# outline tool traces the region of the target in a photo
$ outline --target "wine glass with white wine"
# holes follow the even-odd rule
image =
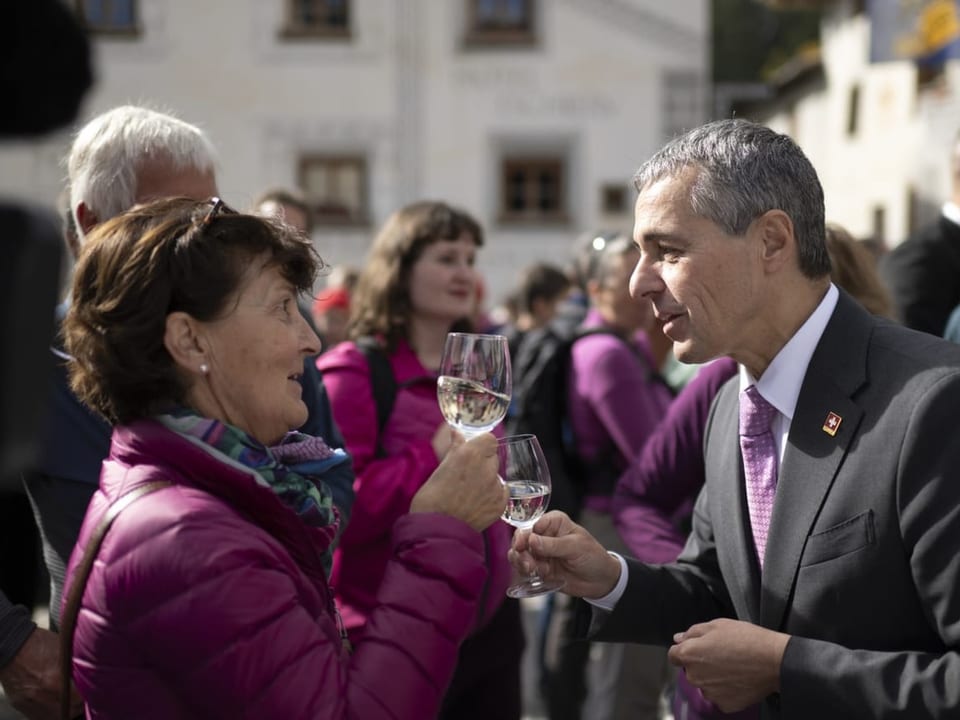
[[[446,421],[467,439],[491,430],[505,417],[510,401],[512,381],[509,351],[506,336],[465,333],[449,333],[446,340],[440,366],[437,388],[439,406]]]
[[[501,519],[520,530],[529,530],[546,510],[551,492],[551,481],[548,466],[540,444],[535,435],[516,435],[499,439],[497,446],[499,474],[509,492],[509,499]],[[555,591],[563,586],[563,581],[545,581],[535,572],[507,589],[507,595],[516,598],[532,597]]]

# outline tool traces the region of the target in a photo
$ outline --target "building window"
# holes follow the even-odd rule
[[[610,214],[625,214],[628,210],[628,198],[629,194],[628,187],[621,183],[609,183],[601,186],[601,209],[603,213]]]
[[[880,244],[885,244],[887,235],[886,230],[886,210],[884,206],[880,205],[873,206],[872,233],[872,238]]]
[[[921,223],[920,219],[921,213],[921,202],[919,194],[913,185],[908,185],[907,190],[907,233],[913,235],[919,228]]]
[[[702,124],[705,118],[705,91],[701,77],[698,73],[684,70],[664,72],[661,78],[663,103],[663,135],[665,140],[669,140]]]
[[[345,38],[350,36],[350,0],[288,0],[287,22],[282,32],[283,37],[296,38],[324,37],[329,38]]]
[[[299,168],[299,186],[313,209],[313,219],[317,225],[345,225],[366,224],[368,220],[367,207],[367,177],[366,160],[359,156],[308,155],[301,158]]]
[[[860,103],[860,85],[854,85],[850,90],[848,100],[847,129],[847,135],[851,137],[855,136],[858,131]]]
[[[137,22],[137,8],[135,0],[79,0],[78,7],[83,24],[89,32],[97,34],[118,34],[134,35],[139,33]]]
[[[534,43],[534,0],[467,0],[468,4],[467,30],[465,39],[466,45],[528,45]]]
[[[501,173],[501,196],[500,221],[506,223],[551,223],[566,222],[568,218],[566,192],[566,160],[561,157],[512,157],[503,159]]]

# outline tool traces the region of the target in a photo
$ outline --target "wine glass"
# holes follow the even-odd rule
[[[500,477],[509,490],[509,498],[501,519],[521,530],[529,530],[545,511],[551,494],[551,481],[548,466],[540,444],[535,435],[515,435],[498,440],[497,450]],[[563,581],[548,582],[540,578],[535,570],[529,577],[507,589],[507,595],[516,598],[531,597],[555,591],[563,586]]]
[[[511,369],[507,338],[499,335],[464,333],[449,333],[446,340],[440,366],[437,388],[439,406],[446,421],[467,439],[491,430],[505,417],[510,401],[512,386]]]

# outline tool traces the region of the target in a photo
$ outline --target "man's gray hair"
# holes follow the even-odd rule
[[[149,158],[165,158],[177,169],[193,168],[202,171],[213,170],[216,151],[201,129],[171,115],[142,107],[126,105],[115,108],[95,117],[79,130],[72,145],[67,161],[71,208],[80,236],[83,231],[75,212],[81,201],[94,213],[100,223],[132,208],[137,194],[137,174],[141,164]]]
[[[636,189],[641,192],[660,179],[677,177],[689,168],[696,169],[697,175],[690,189],[689,201],[692,212],[715,223],[727,233],[733,235],[743,235],[753,220],[770,210],[781,210],[791,218],[797,240],[800,270],[806,277],[817,278],[829,274],[831,266],[826,246],[823,190],[812,164],[793,140],[762,125],[741,119],[727,119],[706,124],[674,139],[641,166],[633,178]]]

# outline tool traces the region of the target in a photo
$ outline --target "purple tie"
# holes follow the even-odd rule
[[[745,472],[748,507],[756,550],[762,569],[777,483],[778,454],[777,445],[771,427],[777,410],[764,399],[754,384],[740,393],[740,442]]]

